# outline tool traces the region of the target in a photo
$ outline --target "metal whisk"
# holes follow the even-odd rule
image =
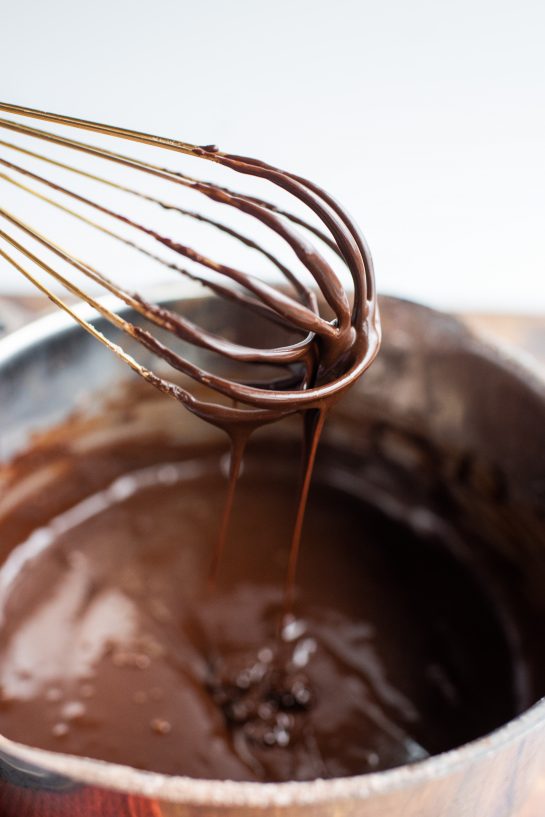
[[[0,118],[0,258],[16,270],[148,382],[212,423],[225,427],[258,425],[292,412],[322,406],[358,377],[376,356],[380,337],[371,258],[360,231],[339,204],[320,188],[305,179],[250,158],[223,153],[213,146],[202,146],[8,104],[0,104],[0,110],[11,118]],[[119,283],[119,276],[99,269],[49,237],[47,222],[43,232],[6,204],[13,189],[66,219],[64,230],[69,237],[71,226],[76,221],[153,265],[160,265],[204,285],[216,295],[289,330],[294,340],[276,348],[255,348],[237,343],[194,324],[180,313],[151,302]],[[168,218],[172,212],[214,230],[264,258],[283,278],[283,287],[275,286],[258,276],[219,261],[140,222],[138,212],[151,204]],[[304,216],[250,193],[241,193],[224,186],[116,150],[120,141],[131,141],[159,150],[200,159],[240,175],[253,177],[294,198],[308,213]],[[98,289],[112,294],[160,330],[165,330],[188,344],[240,363],[273,366],[279,373],[265,382],[228,378],[203,369],[148,330],[106,307],[94,293]],[[108,321],[188,379],[206,387],[206,398],[142,365],[79,314],[73,303],[74,298],[90,304]],[[284,243],[291,260],[286,262],[251,235],[223,220],[149,192],[145,185],[151,178],[170,185],[173,197],[182,188],[204,201],[219,205],[223,214],[236,213]],[[74,128],[99,134],[100,144],[73,139]],[[334,265],[348,269],[354,291],[348,294]],[[72,297],[67,301],[58,294],[58,285]],[[38,119],[53,124],[53,130],[44,129]],[[180,265],[179,258],[191,262],[189,267]],[[101,190],[97,198],[87,187]]]

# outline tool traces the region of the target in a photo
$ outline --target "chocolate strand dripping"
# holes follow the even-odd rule
[[[237,484],[246,447],[252,430],[246,427],[230,434],[229,467],[227,489],[220,524],[219,532],[211,559],[208,577],[208,590],[214,590],[217,586],[219,570],[224,552],[233,506]]]
[[[326,421],[327,409],[308,409],[303,416],[303,422],[304,426],[301,477],[295,519],[290,546],[284,597],[283,621],[293,612],[297,568],[305,513],[308,501],[310,486],[319,442]]]

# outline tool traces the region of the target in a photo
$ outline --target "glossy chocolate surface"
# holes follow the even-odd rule
[[[224,497],[228,455],[216,447],[173,448],[160,439],[101,446],[80,456],[57,456],[48,487],[4,517],[0,531],[4,547],[15,546],[1,571],[0,732],[23,743],[168,773],[215,779],[290,780],[343,776],[400,765],[455,746],[501,725],[530,701],[520,699],[521,679],[529,672],[522,658],[514,655],[503,616],[478,576],[451,551],[457,527],[433,508],[418,519],[397,519],[343,476],[346,456],[326,445],[321,455],[308,508],[293,615],[277,633],[284,597],[282,589],[297,498],[297,445],[255,440],[248,450],[233,509],[233,518],[214,590],[206,583]]]

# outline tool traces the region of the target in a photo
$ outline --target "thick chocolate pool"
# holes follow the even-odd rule
[[[367,478],[384,468],[385,444],[371,449],[364,460],[326,441],[320,455],[306,519],[293,618],[278,632],[291,529],[296,506],[298,449],[292,440],[256,437],[247,453],[216,589],[209,591],[206,580],[224,498],[228,455],[216,444],[175,445],[163,436],[129,437],[70,447],[52,438],[18,460],[11,478],[12,503],[0,519],[3,564],[0,574],[0,732],[22,743],[166,773],[208,778],[271,781],[343,776],[397,766],[460,745],[501,725],[536,699],[541,674],[521,647],[516,608],[474,554],[482,550],[482,532],[472,529],[437,483],[423,502],[410,478],[382,493]]]

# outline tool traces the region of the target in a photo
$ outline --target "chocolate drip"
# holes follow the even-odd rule
[[[249,435],[249,431],[245,428],[237,432],[232,432],[230,438],[230,453],[228,483],[224,506],[222,514],[218,538],[215,544],[209,572],[208,583],[211,590],[216,589],[220,565],[223,554],[232,513],[235,492]]]
[[[304,439],[301,476],[298,503],[291,542],[285,592],[284,613],[285,618],[290,615],[293,607],[296,576],[305,513],[307,505],[310,486],[318,445],[326,418],[326,408],[321,409],[311,409],[304,414]]]

